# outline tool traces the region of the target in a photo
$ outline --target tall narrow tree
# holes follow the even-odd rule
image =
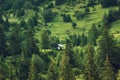
[[[72,70],[72,67],[70,63],[69,64],[70,57],[69,59],[68,54],[64,53],[63,56],[60,67],[61,68],[60,79],[63,80],[75,80],[75,76]]]
[[[98,44],[99,46],[98,50],[99,52],[99,58],[98,59],[100,66],[102,66],[105,59],[106,53],[109,53],[108,56],[110,58],[110,62],[113,67],[117,69],[120,67],[119,62],[120,64],[120,60],[119,56],[120,58],[119,50],[118,52],[117,47],[115,41],[114,43],[113,36],[110,35],[108,31],[109,31],[107,27],[105,27],[107,26],[103,27],[102,31],[103,29],[102,36],[101,36]]]
[[[104,64],[103,76],[102,80],[115,80],[114,72],[113,72],[109,59],[108,54],[106,54],[106,58]]]
[[[88,51],[86,52],[88,52],[87,56],[88,62],[87,62],[85,74],[87,75],[85,75],[86,79],[87,80],[100,80],[99,73],[98,74],[99,71],[94,59],[94,54],[95,52],[93,46],[89,45],[88,46]]]
[[[34,33],[32,29],[30,29],[32,28],[28,29],[25,42],[24,45],[24,50],[23,51],[25,55],[31,57],[33,53],[36,54],[40,53],[39,52],[38,46],[37,45],[37,41],[34,37]]]

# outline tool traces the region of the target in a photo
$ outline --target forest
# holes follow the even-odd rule
[[[120,0],[0,0],[0,80],[120,80]]]

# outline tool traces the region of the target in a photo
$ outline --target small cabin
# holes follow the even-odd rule
[[[58,45],[57,49],[60,50],[61,50],[65,49],[63,44],[58,44]]]

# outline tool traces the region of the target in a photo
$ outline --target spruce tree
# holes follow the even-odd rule
[[[37,77],[38,73],[37,75],[37,70],[35,64],[35,56],[36,58],[35,54],[33,54],[31,60],[30,70],[29,75],[27,80],[38,80]]]
[[[81,38],[81,46],[85,46],[87,43],[87,38],[84,33],[82,33]]]
[[[88,61],[86,67],[85,74],[86,80],[100,80],[98,67],[97,66],[95,62],[94,55],[95,52],[93,46],[89,44],[88,47],[87,53],[88,51],[87,55],[87,59]]]
[[[48,69],[48,75],[47,73],[48,78],[46,79],[51,80],[58,80],[58,72],[56,62],[53,60],[52,59]]]
[[[69,62],[70,58],[69,58],[67,53],[64,53],[62,59],[60,67],[61,72],[60,73],[60,79],[63,80],[75,80],[75,76],[72,70],[72,67],[70,63]]]
[[[73,45],[71,40],[70,39],[66,39],[66,46],[65,53],[67,54],[70,59],[69,60],[70,65],[71,65],[73,68],[75,63],[73,62],[75,62],[73,49]]]
[[[34,33],[32,29],[30,28],[29,28],[26,35],[26,39],[24,43],[24,44],[23,48],[24,46],[23,50],[24,48],[23,52],[26,56],[31,57],[33,53],[36,54],[40,53],[39,52],[38,46],[37,45],[37,41],[34,37]]]
[[[107,27],[106,26],[102,28],[103,32],[102,31],[102,36],[101,36],[98,44],[99,46],[98,50],[99,52],[99,59],[98,60],[101,67],[103,65],[103,61],[105,60],[106,53],[110,53],[108,55],[110,59],[110,63],[115,64],[115,65],[119,64],[119,60],[117,60],[118,58],[116,57],[120,55],[117,53],[115,47],[116,49],[115,43],[113,39],[113,36],[110,35],[108,31],[109,31]]]
[[[94,23],[89,31],[88,35],[89,39],[88,37],[88,42],[94,45],[96,45],[96,41],[98,34],[95,24]]]
[[[49,49],[50,47],[50,36],[51,32],[48,30],[43,30],[41,33],[41,45],[42,49]]]
[[[106,54],[106,58],[104,64],[103,76],[102,80],[115,80],[114,72],[113,72],[109,59],[108,54]]]

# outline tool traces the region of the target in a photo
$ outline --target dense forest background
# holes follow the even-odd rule
[[[120,78],[120,0],[0,0],[0,80],[119,80]]]

